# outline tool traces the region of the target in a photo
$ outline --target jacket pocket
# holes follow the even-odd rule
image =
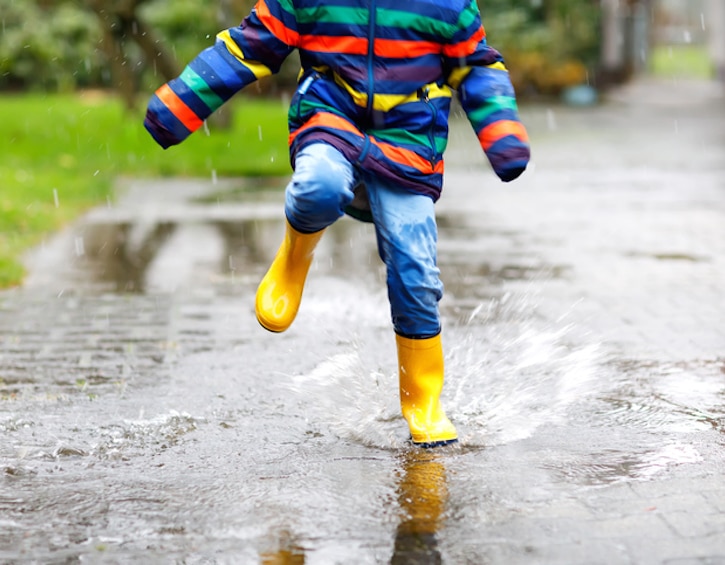
[[[322,76],[318,71],[314,70],[307,73],[302,77],[290,103],[289,114],[289,119],[291,123],[300,123],[304,121],[307,113],[303,111],[302,104],[306,95],[316,80],[318,80]]]

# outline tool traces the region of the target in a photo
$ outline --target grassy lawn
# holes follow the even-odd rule
[[[677,45],[667,46],[656,46],[652,51],[650,67],[654,75],[665,78],[680,78],[707,79],[713,77],[713,64],[705,46],[697,45]]]
[[[290,172],[287,155],[286,107],[278,100],[236,99],[229,104],[233,111],[232,129],[225,131],[211,127],[209,131],[198,131],[182,144],[164,151],[155,144],[142,125],[144,109],[133,112],[125,111],[117,99],[101,93],[83,93],[76,95],[21,94],[0,96],[0,135],[4,147],[0,160],[0,288],[20,284],[24,274],[21,259],[23,252],[91,207],[113,199],[113,181],[120,176],[200,176],[286,175]]]

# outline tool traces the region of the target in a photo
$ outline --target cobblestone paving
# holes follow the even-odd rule
[[[28,284],[0,295],[0,563],[276,563],[725,564],[725,329],[725,129],[725,97],[716,85],[639,82],[611,95],[604,106],[593,109],[534,106],[523,109],[534,143],[534,167],[510,187],[494,180],[464,123],[453,131],[444,196],[438,204],[448,377],[445,400],[461,434],[461,446],[434,454],[407,449],[398,414],[392,340],[382,274],[369,226],[343,220],[322,240],[296,327],[281,336],[262,332],[253,317],[253,290],[275,250],[280,233],[280,191],[250,196],[238,180],[126,181],[116,207],[99,209],[31,255]]]

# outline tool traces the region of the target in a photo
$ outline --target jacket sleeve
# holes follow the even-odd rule
[[[165,149],[183,141],[193,132],[200,128],[208,117],[241,89],[258,79],[278,72],[281,64],[294,48],[297,36],[294,16],[282,9],[278,0],[259,0],[249,16],[238,26],[219,33],[214,45],[204,50],[188,64],[181,75],[160,87],[152,96],[148,104],[144,125],[156,142]]]
[[[444,65],[447,69],[449,85],[456,90],[461,104],[495,173],[505,182],[513,180],[523,173],[530,159],[530,149],[528,135],[519,115],[514,89],[500,53],[488,45],[475,0],[472,1],[459,20],[459,29],[455,37],[444,49]]]

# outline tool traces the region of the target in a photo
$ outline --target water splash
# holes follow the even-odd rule
[[[463,324],[448,327],[443,335],[446,358],[446,380],[442,401],[449,416],[459,429],[461,446],[477,447],[502,444],[530,437],[540,427],[565,420],[571,405],[598,392],[594,380],[603,357],[599,344],[580,340],[581,327],[562,319],[546,323],[532,315],[530,295],[507,297],[497,304],[479,305]],[[290,377],[289,388],[311,422],[324,422],[330,432],[344,439],[383,449],[397,449],[408,445],[407,427],[401,415],[394,358],[382,369],[369,366],[375,360],[366,349],[381,348],[370,340],[379,340],[379,333],[343,344],[345,351],[325,359],[310,370]],[[392,348],[387,354],[394,356]]]
[[[454,344],[447,356],[447,389],[449,416],[459,424],[463,445],[476,446],[503,444],[529,437],[542,426],[563,421],[570,405],[596,393],[594,378],[603,356],[599,342],[588,342],[577,324],[566,320],[568,313],[553,322],[540,319],[534,315],[536,310],[532,294],[508,295],[476,308],[464,323],[452,328],[447,341]]]
[[[196,430],[205,420],[201,418],[195,418],[186,413],[181,413],[173,410],[166,414],[162,414],[150,419],[144,419],[130,420],[108,426],[102,426],[97,431],[101,436],[99,441],[92,447],[91,454],[103,459],[112,459],[124,457],[138,450],[150,449],[154,450],[166,448],[179,442],[183,436]]]
[[[357,347],[353,345],[353,349],[326,359],[308,372],[291,377],[289,388],[300,400],[300,409],[306,412],[311,420],[324,422],[331,432],[342,438],[372,447],[393,449],[403,447],[407,442],[407,429],[400,413],[396,376],[373,370],[366,366]]]

